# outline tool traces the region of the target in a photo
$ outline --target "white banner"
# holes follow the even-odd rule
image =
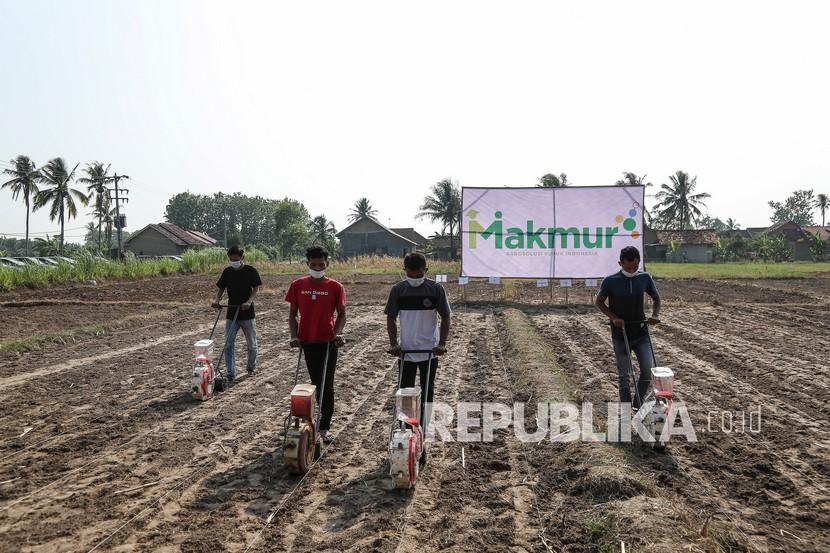
[[[620,250],[626,246],[635,246],[644,255],[643,220],[644,186],[602,186],[598,187],[525,188],[462,188],[462,275],[474,277],[555,278],[584,278],[603,277],[617,271]]]

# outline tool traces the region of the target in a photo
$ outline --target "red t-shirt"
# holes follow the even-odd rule
[[[337,306],[346,306],[345,290],[342,284],[335,280],[327,278],[318,283],[313,282],[310,276],[306,276],[293,281],[286,292],[285,301],[298,307],[300,316],[298,333],[301,342],[309,342],[330,341],[334,339],[335,314]]]

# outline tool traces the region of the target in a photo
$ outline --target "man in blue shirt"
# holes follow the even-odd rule
[[[623,332],[623,326],[626,332],[630,349],[637,357],[640,373],[637,383],[637,392],[633,399],[632,408],[638,409],[649,388],[651,381],[651,368],[655,365],[651,341],[648,334],[648,325],[658,325],[661,300],[654,282],[649,273],[638,270],[640,263],[640,254],[636,247],[628,246],[621,250],[619,264],[622,270],[605,278],[594,303],[612,322],[612,339],[618,372],[620,402],[625,403],[632,403],[629,369],[629,352],[626,348]],[[644,294],[648,294],[652,299],[652,315],[647,320],[644,313]]]

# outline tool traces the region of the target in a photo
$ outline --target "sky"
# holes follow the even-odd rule
[[[659,186],[677,169],[697,176],[699,191],[711,193],[707,211],[713,216],[736,219],[743,227],[769,225],[768,200],[783,200],[797,188],[830,193],[830,35],[826,31],[830,5],[821,2],[705,1],[489,2],[485,1],[335,2],[0,0],[2,85],[0,89],[0,168],[21,153],[41,164],[59,155],[71,165],[98,160],[131,177],[128,231],[163,220],[164,208],[172,194],[230,192],[301,200],[313,216],[323,213],[343,229],[350,208],[359,197],[369,197],[383,223],[431,234],[438,227],[414,216],[432,184],[447,177],[464,186],[532,186],[542,174],[565,172],[574,185],[606,185],[632,170]],[[0,235],[24,232],[25,209],[6,190],[0,191]],[[31,229],[38,235],[58,229],[43,210],[32,216]],[[87,211],[68,223],[67,240],[81,242]]]

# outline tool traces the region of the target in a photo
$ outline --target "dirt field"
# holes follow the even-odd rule
[[[623,541],[627,551],[830,551],[830,279],[820,278],[791,281],[657,281],[665,300],[663,323],[652,334],[658,361],[676,371],[675,391],[688,407],[699,442],[672,441],[666,454],[641,444],[521,442],[511,427],[497,431],[491,443],[435,442],[416,492],[390,491],[384,465],[396,370],[392,359],[384,353],[387,342],[383,303],[394,278],[361,276],[345,280],[349,302],[348,342],[337,366],[334,442],[304,479],[291,475],[281,466],[280,445],[297,352],[289,349],[283,294],[290,278],[269,276],[258,304],[259,374],[240,378],[229,391],[206,403],[195,403],[188,394],[191,343],[209,332],[213,314],[207,307],[214,277],[164,277],[140,282],[66,286],[0,295],[1,342],[95,326],[100,332],[46,341],[30,351],[0,351],[0,372],[4,385],[0,447],[0,551],[438,551],[619,551]],[[595,427],[604,428],[604,404],[617,398],[617,385],[608,329],[590,303],[589,289],[560,290],[536,289],[532,283],[508,283],[500,290],[475,282],[461,295],[456,283],[446,285],[455,307],[451,345],[437,372],[436,402],[527,402],[531,420],[540,401],[591,401],[596,404]],[[724,412],[733,417],[761,408],[761,432],[722,430]]]

